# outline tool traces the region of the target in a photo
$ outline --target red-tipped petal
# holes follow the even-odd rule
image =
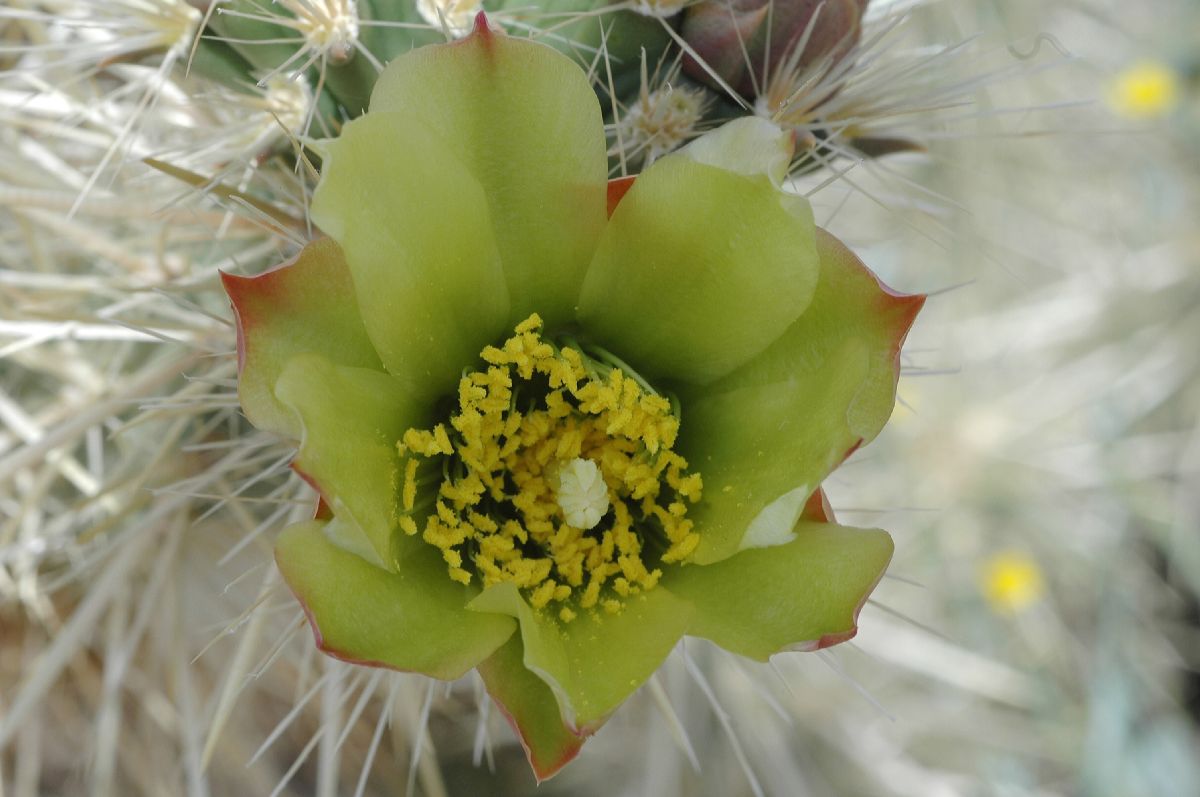
[[[288,360],[298,353],[315,352],[340,365],[379,369],[383,368],[362,324],[350,274],[338,245],[327,238],[309,243],[294,259],[258,276],[248,277],[222,273],[220,278],[234,309],[237,329],[239,368],[239,395],[246,417],[259,428],[296,438],[300,430],[295,416],[274,397],[274,385]]]
[[[575,733],[569,725],[563,721],[557,701],[552,691],[543,680],[524,666],[523,647],[519,634],[515,636],[478,666],[478,670],[489,692],[514,730],[527,756],[536,778],[540,782],[550,778],[578,754],[587,736]]]
[[[494,37],[495,33],[491,26],[490,21],[485,11],[481,10],[475,15],[472,30],[470,36],[478,36],[480,41],[486,44],[490,44]]]
[[[796,525],[792,541],[779,545],[744,550],[715,564],[673,569],[664,575],[661,586],[694,604],[695,609],[688,633],[709,639],[729,651],[761,661],[782,650],[817,650],[852,638],[856,634],[858,612],[890,563],[893,550],[892,540],[884,531],[802,521]]]
[[[681,428],[680,450],[689,461],[699,463],[705,479],[705,497],[690,516],[707,530],[696,553],[697,562],[712,563],[737,551],[748,528],[760,539],[779,539],[788,533],[809,495],[851,452],[875,438],[893,411],[901,346],[925,297],[902,295],[886,287],[851,251],[830,234],[818,228],[815,245],[820,256],[820,273],[813,299],[802,316],[757,358],[737,371],[686,398],[687,420]]]

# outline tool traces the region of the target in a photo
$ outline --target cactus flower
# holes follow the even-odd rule
[[[814,226],[808,203],[779,189],[792,138],[762,120],[740,120],[658,160],[639,176],[608,183],[602,111],[583,71],[554,49],[492,30],[481,14],[473,33],[458,42],[417,49],[393,61],[375,85],[368,112],[322,146],[323,168],[310,213],[324,234],[289,263],[257,277],[223,276],[237,317],[240,401],[251,423],[299,442],[294,466],[322,496],[316,519],[286,528],[275,543],[277,565],[307,614],[320,649],[343,660],[454,679],[475,668],[521,738],[538,779],[553,775],[655,670],[683,635],[701,636],[737,654],[763,661],[779,651],[820,649],[854,636],[858,611],[890,561],[892,542],[886,532],[834,524],[818,486],[846,456],[878,433],[893,409],[900,345],[925,298],[889,292],[840,242]]]

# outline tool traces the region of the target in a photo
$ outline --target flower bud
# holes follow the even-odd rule
[[[684,57],[684,67],[689,76],[721,89],[715,75],[744,97],[752,99],[763,89],[769,75],[782,66],[795,69],[812,65],[829,56],[834,62],[850,51],[859,39],[862,18],[869,0],[704,0],[685,11],[682,34],[705,65],[689,55]]]

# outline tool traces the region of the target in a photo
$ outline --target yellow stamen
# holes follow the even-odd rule
[[[621,612],[625,598],[655,587],[662,572],[645,564],[646,539],[659,540],[662,562],[683,562],[693,553],[700,539],[686,515],[688,506],[701,499],[701,476],[687,472],[688,463],[672,450],[679,429],[669,401],[607,361],[592,361],[575,348],[557,348],[541,338],[542,320],[535,314],[517,326],[514,334],[500,346],[483,349],[484,369],[466,374],[457,385],[458,407],[448,421],[429,430],[408,429],[398,445],[406,461],[401,501],[406,513],[415,505],[417,459],[450,455],[448,476],[440,486],[434,512],[426,518],[421,539],[441,549],[451,578],[467,584],[477,576],[484,587],[508,581],[520,588],[535,611],[555,605],[555,616],[564,623],[575,619],[578,609]],[[416,524],[405,514],[400,525],[407,534],[416,534]]]
[[[411,511],[414,507],[416,491],[416,474],[418,463],[417,458],[411,458],[406,462],[403,486],[402,502],[403,508],[406,512]]]

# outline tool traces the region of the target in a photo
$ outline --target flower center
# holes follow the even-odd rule
[[[542,320],[535,314],[516,327],[516,334],[499,347],[486,347],[481,355],[486,368],[465,374],[459,383],[457,405],[446,424],[407,430],[397,445],[404,460],[401,529],[441,549],[450,578],[468,585],[478,578],[484,587],[509,581],[522,590],[535,610],[556,604],[560,619],[570,621],[578,608],[620,612],[624,598],[655,587],[661,575],[660,564],[682,561],[694,551],[700,539],[687,515],[687,506],[701,498],[701,475],[687,473],[687,462],[672,450],[680,425],[671,403],[609,353],[576,345],[557,346],[541,337]],[[415,515],[419,485],[442,479],[420,529]]]

